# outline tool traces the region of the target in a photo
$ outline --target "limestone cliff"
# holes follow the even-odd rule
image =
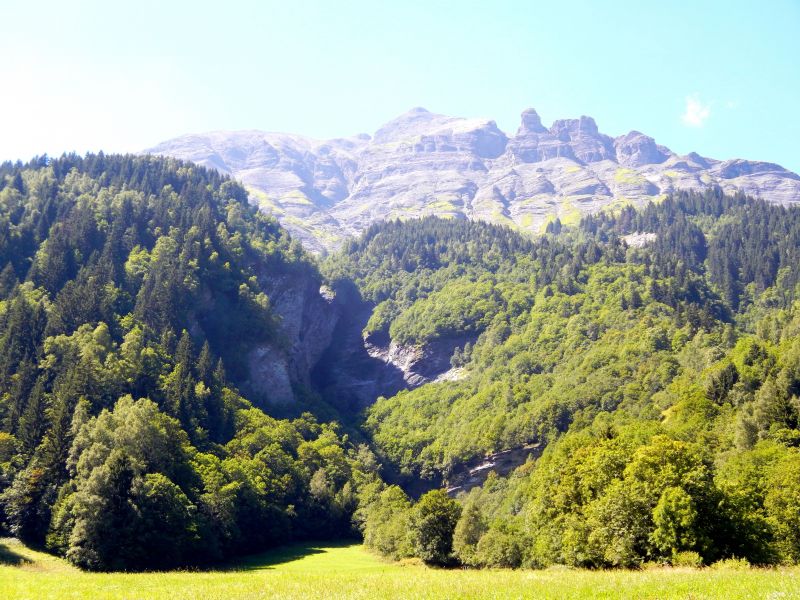
[[[221,132],[184,136],[158,145],[148,151],[188,159],[240,178],[249,189],[252,201],[271,213],[312,251],[333,250],[348,236],[357,235],[375,220],[416,217],[430,214],[481,219],[507,224],[536,233],[556,216],[566,223],[575,223],[583,215],[610,205],[647,203],[677,189],[699,189],[717,185],[727,192],[739,191],[784,205],[800,202],[800,177],[776,164],[738,159],[719,161],[691,153],[681,157],[641,132],[633,131],[615,138],[602,133],[592,117],[556,120],[548,129],[534,109],[524,110],[518,130],[512,137],[501,131],[493,120],[450,117],[415,108],[382,126],[372,137],[364,134],[345,139],[315,140],[303,136],[255,131]]]

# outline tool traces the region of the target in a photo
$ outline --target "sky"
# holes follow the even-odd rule
[[[535,107],[546,126],[556,119],[592,115],[602,132],[615,136],[639,129],[680,154],[696,151],[705,156],[771,161],[800,173],[800,0],[724,1],[487,1],[235,1],[0,1],[0,161],[73,151],[135,152],[181,134],[226,129],[258,129],[302,134],[321,139],[373,132],[384,123],[415,106],[454,116],[493,118],[509,135],[516,131],[522,109]]]

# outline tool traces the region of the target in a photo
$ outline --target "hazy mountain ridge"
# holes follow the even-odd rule
[[[508,224],[537,233],[555,216],[569,223],[609,205],[642,204],[678,189],[700,189],[717,185],[727,192],[741,191],[784,206],[800,202],[800,176],[776,164],[738,159],[721,161],[694,154],[678,155],[637,130],[615,138],[601,133],[592,117],[557,120],[547,129],[534,109],[524,111],[516,135],[508,136],[492,120],[451,117],[415,108],[384,125],[372,137],[365,135],[321,141],[297,135],[256,131],[216,132],[188,135],[161,143],[146,152],[187,159],[237,177],[249,188],[252,200],[276,217],[312,250],[336,248],[344,237],[358,234],[374,221],[390,218],[411,218],[428,214],[463,216]]]

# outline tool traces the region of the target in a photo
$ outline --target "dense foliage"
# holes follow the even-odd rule
[[[36,160],[29,164],[0,166],[0,487],[4,525],[21,540],[65,554],[73,563],[93,569],[161,568],[207,561],[284,542],[292,537],[349,535],[358,486],[375,477],[377,467],[366,448],[359,451],[331,424],[320,425],[310,414],[290,422],[271,419],[240,395],[235,385],[247,376],[241,359],[253,344],[282,344],[263,284],[264,277],[318,277],[314,266],[276,223],[248,206],[246,192],[237,184],[210,171],[173,159],[97,155]]]
[[[324,282],[315,265],[272,219],[256,212],[240,185],[203,168],[169,159],[98,154],[0,166],[0,525],[28,544],[43,546],[90,570],[155,569],[206,562],[302,538],[362,535],[367,545],[394,559],[415,556],[431,564],[480,566],[636,566],[648,561],[695,565],[738,557],[759,564],[800,562],[800,273],[800,212],[718,192],[677,194],[656,205],[587,217],[573,230],[555,221],[535,240],[494,224],[433,218],[377,224],[321,265],[325,279],[354,288],[375,308],[363,334],[377,345],[446,347],[453,344],[451,377],[376,401],[356,424],[372,447],[354,444],[337,423],[297,409],[289,420],[266,414],[269,398],[255,398],[247,389],[250,350],[289,345],[267,292],[268,282]],[[380,459],[405,483],[435,487],[487,453],[539,443],[544,452],[504,477],[494,475],[456,499],[435,488],[414,501],[402,487],[382,481]]]
[[[399,344],[425,344],[442,331],[458,329],[479,334],[452,358],[463,378],[430,384],[380,400],[367,411],[365,424],[381,456],[412,479],[446,477],[487,453],[538,442],[547,447],[542,457],[521,467],[507,479],[493,477],[461,498],[463,508],[452,538],[454,556],[464,564],[478,566],[634,566],[650,560],[695,565],[735,556],[757,563],[797,562],[799,548],[797,498],[800,493],[800,304],[797,299],[800,212],[710,190],[703,194],[678,194],[657,205],[588,217],[575,230],[564,230],[556,221],[540,240],[512,242],[513,231],[483,224],[435,220],[377,225],[327,266],[332,276],[352,276],[367,297],[379,303],[367,334],[379,329]],[[389,489],[365,508],[365,542],[390,556],[421,555],[404,531],[416,507],[400,490]]]

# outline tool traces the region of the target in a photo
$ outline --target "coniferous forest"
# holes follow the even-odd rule
[[[196,166],[168,159],[100,155],[35,161],[24,167],[3,164],[0,195],[3,298],[0,314],[2,387],[0,448],[3,524],[15,537],[64,555],[78,566],[99,570],[163,568],[206,562],[253,551],[309,535],[352,536],[351,517],[358,489],[375,477],[376,465],[367,447],[350,444],[335,423],[321,422],[308,412],[278,421],[254,406],[236,390],[242,375],[238,365],[246,347],[276,337],[275,316],[259,284],[259,276],[316,277],[316,268],[277,224],[248,206],[246,192],[237,184]]]
[[[759,565],[798,563],[800,555],[800,211],[720,192],[676,193],[657,204],[599,213],[570,228],[555,220],[536,238],[501,226],[464,220],[431,218],[375,224],[332,256],[313,259],[271,218],[250,207],[244,187],[216,172],[173,159],[97,154],[0,165],[0,523],[6,532],[90,570],[140,570],[204,564],[302,539],[362,537],[366,545],[391,558],[417,557],[430,564],[478,567],[635,567],[649,562],[699,566],[733,558]],[[290,347],[282,317],[270,295],[277,282],[355,291],[372,314],[359,335],[403,347],[427,348],[453,341],[450,376],[384,397],[364,408],[338,403],[318,387],[312,367],[292,381],[299,401],[278,406],[253,390],[252,349]],[[491,474],[483,484],[451,497],[445,485],[459,470],[490,453],[534,445],[542,450],[506,476]]]

